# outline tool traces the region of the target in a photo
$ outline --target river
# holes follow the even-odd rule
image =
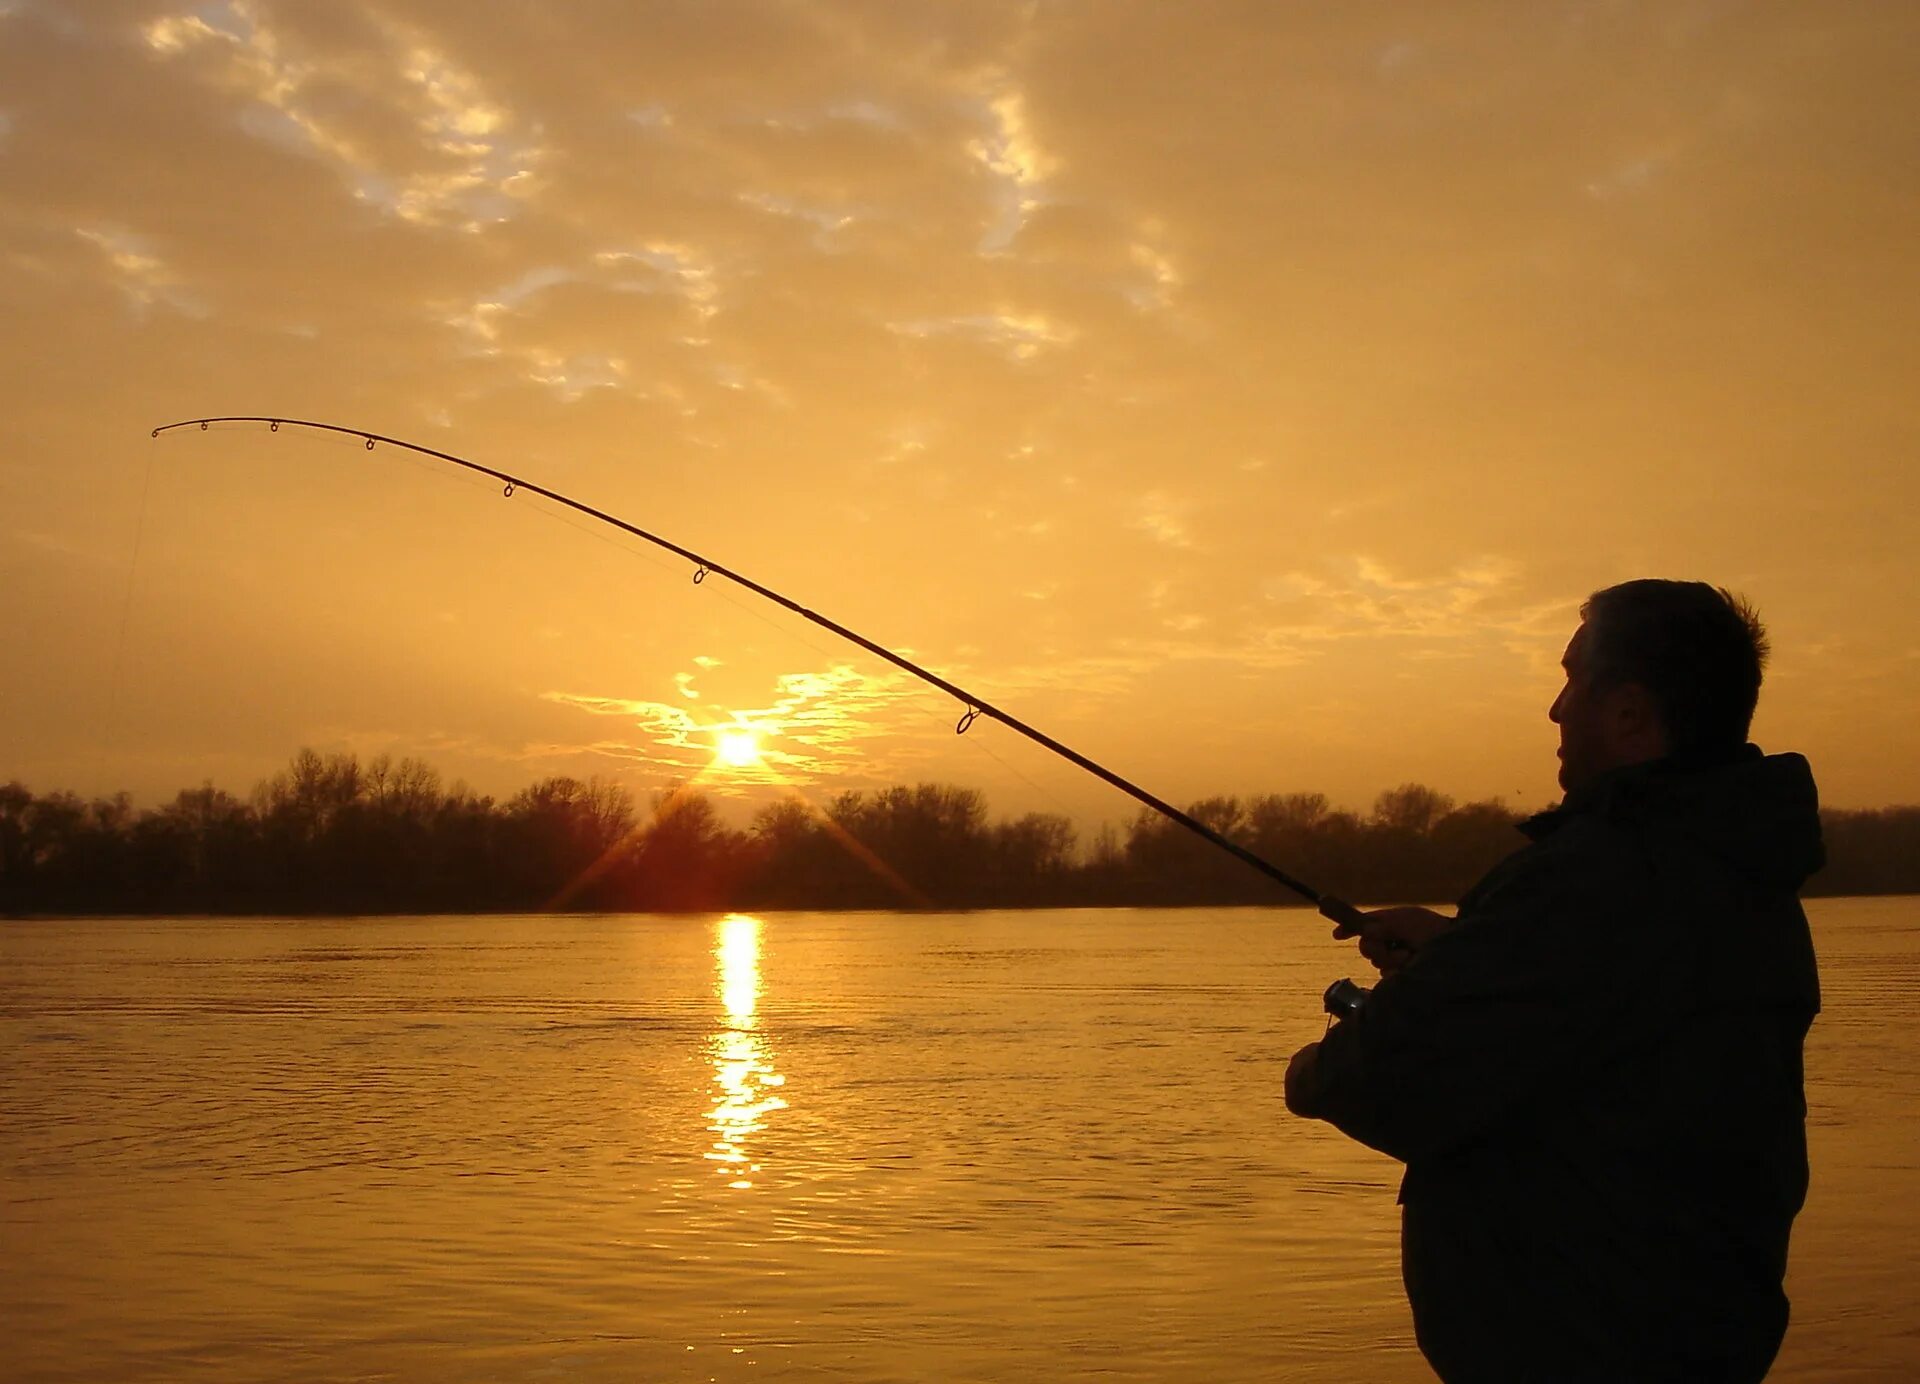
[[[1323,1030],[1319,993],[1354,960],[1303,910],[1104,910],[1018,913],[0,922],[0,1375],[10,1380],[915,1380],[1426,1381],[1397,1280],[1397,1165],[1283,1109],[1285,1059]],[[1895,1382],[1920,1373],[1920,897],[1811,901],[1827,1003],[1807,1051],[1814,1188],[1796,1230],[1789,1286],[1795,1318],[1773,1380]]]

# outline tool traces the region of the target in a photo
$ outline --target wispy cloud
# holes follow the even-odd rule
[[[1188,516],[1192,506],[1190,501],[1183,501],[1164,491],[1153,491],[1139,501],[1136,515],[1132,522],[1134,527],[1145,532],[1158,542],[1169,547],[1184,549],[1194,547]]]
[[[969,144],[968,151],[990,178],[993,216],[978,245],[991,254],[1005,250],[1017,236],[1030,213],[1042,204],[1045,181],[1058,169],[1060,161],[1041,147],[1031,126],[1024,93],[1004,76],[996,76],[981,104],[985,132]]]
[[[1076,334],[1073,328],[1042,313],[1003,310],[995,312],[920,319],[890,323],[889,328],[900,335],[919,338],[954,337],[973,340],[993,346],[1014,360],[1032,360],[1044,349],[1063,345],[1072,341]]]
[[[377,17],[372,32],[384,41],[374,53],[331,59],[287,39],[253,0],[219,0],[211,4],[150,20],[141,31],[147,47],[161,60],[203,59],[199,70],[210,84],[244,92],[254,104],[240,113],[242,128],[262,139],[302,149],[334,166],[353,196],[411,222],[454,225],[467,230],[506,220],[531,192],[542,151],[537,130],[524,129],[486,90],[477,76],[459,65],[420,31]],[[344,83],[357,89],[356,108],[373,116],[346,114],[329,96]],[[376,63],[376,81],[365,81],[367,63]]]
[[[181,275],[164,261],[149,238],[119,226],[105,225],[78,228],[78,237],[98,250],[111,270],[116,284],[138,313],[159,306],[194,316],[206,315],[206,306],[187,286]]]

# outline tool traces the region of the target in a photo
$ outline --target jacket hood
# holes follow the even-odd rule
[[[1731,758],[1708,764],[1685,764],[1669,759],[1613,771],[1574,791],[1561,806],[1521,824],[1529,836],[1545,835],[1569,817],[1594,812],[1684,838],[1761,886],[1797,891],[1825,862],[1815,782],[1808,762],[1799,754],[1766,755],[1751,743]]]

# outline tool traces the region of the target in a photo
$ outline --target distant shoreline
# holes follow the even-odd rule
[[[412,919],[452,919],[639,916],[689,918],[746,914],[756,916],[798,914],[873,915],[887,917],[947,916],[973,914],[1092,912],[1255,911],[1315,912],[1306,902],[1279,901],[1272,903],[1043,904],[936,907],[911,909],[903,907],[791,907],[655,909],[574,909],[570,910],[500,909],[447,912],[394,910],[345,913],[323,911],[269,912],[254,910],[179,912],[0,912],[0,923],[79,921],[202,921],[247,919],[278,922]],[[1802,902],[1868,898],[1920,898],[1920,890],[1888,890],[1847,893],[1802,892]],[[1358,904],[1364,909],[1414,904],[1445,909],[1454,906],[1446,901],[1381,899]]]
[[[503,801],[444,785],[438,772],[420,760],[303,751],[244,799],[206,783],[153,810],[135,810],[126,795],[86,801],[71,793],[36,794],[18,782],[0,784],[0,917],[274,917],[539,915],[552,913],[915,912],[1013,909],[1301,906],[1275,882],[1167,817],[1143,810],[1122,829],[1104,827],[1087,840],[1058,813],[995,818],[978,788],[927,782],[812,800],[797,793],[760,811],[745,830],[726,825],[711,799],[685,786],[662,792],[644,810],[619,783],[550,776]],[[1525,840],[1515,827],[1528,816],[1499,798],[1464,803],[1421,783],[1383,791],[1365,814],[1334,806],[1324,794],[1300,791],[1197,799],[1184,810],[1210,832],[1327,895],[1378,901],[1455,899]],[[1827,864],[1807,885],[1807,897],[1920,894],[1920,806],[1821,812]]]

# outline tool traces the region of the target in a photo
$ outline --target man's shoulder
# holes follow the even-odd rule
[[[1538,904],[1551,898],[1584,897],[1613,893],[1638,881],[1646,849],[1635,833],[1599,814],[1568,814],[1499,862],[1458,901],[1461,917],[1519,903]]]

